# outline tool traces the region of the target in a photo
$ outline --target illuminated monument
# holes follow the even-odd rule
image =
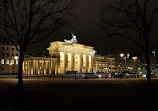
[[[64,39],[65,42],[59,41],[57,41],[50,43],[50,47],[46,49],[49,51],[50,58],[36,57],[31,57],[25,58],[25,59],[23,66],[23,71],[29,74],[66,74],[66,72],[71,71],[77,71],[78,73],[87,72],[91,72],[92,70],[93,69],[96,73],[97,69],[98,71],[97,64],[99,64],[98,60],[96,65],[94,60],[96,51],[95,51],[93,47],[84,45],[83,44],[79,44],[76,38],[76,35],[72,34],[72,38],[73,39],[69,40]],[[102,65],[101,68],[104,67],[102,71],[106,72],[105,71],[106,62],[101,62],[100,64]]]
[[[65,40],[65,42],[58,41],[50,43],[50,47],[48,48],[49,52],[49,54],[51,57],[55,57],[59,58],[58,67],[58,73],[61,74],[68,72],[66,71],[71,71],[86,72],[90,72],[92,70],[93,58],[95,56],[95,50],[93,50],[93,47],[87,46],[82,44],[78,44],[77,41],[76,36],[72,34],[72,36],[73,36],[71,40]],[[93,51],[94,53],[92,53]]]

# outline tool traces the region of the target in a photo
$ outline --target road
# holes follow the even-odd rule
[[[23,92],[19,92],[18,90],[13,87],[17,84],[17,79],[0,79],[0,111],[49,111],[58,110],[56,111],[65,110],[63,111],[80,110],[85,111],[95,110],[100,111],[98,110],[114,111],[118,110],[129,111],[155,111],[154,108],[158,109],[157,108],[158,92],[158,79],[153,79],[153,86],[149,88],[145,84],[147,79],[87,79],[89,80],[81,79],[77,80],[73,79],[35,79],[24,79],[24,84],[26,87]]]

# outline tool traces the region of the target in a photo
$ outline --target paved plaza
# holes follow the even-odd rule
[[[14,87],[17,83],[17,79],[0,79],[0,111],[50,111],[57,110],[55,111],[65,110],[63,111],[78,110],[86,111],[95,110],[114,111],[118,110],[129,111],[156,111],[153,109],[157,109],[158,91],[158,79],[153,79],[153,86],[151,87],[146,86],[146,79],[87,79],[89,80],[81,79],[59,79],[51,78],[53,79],[46,78],[48,79],[24,79],[25,88],[23,92],[20,92]]]

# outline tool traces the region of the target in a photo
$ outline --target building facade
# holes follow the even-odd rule
[[[101,72],[106,73],[114,71],[115,64],[114,63],[115,59],[113,58],[108,58],[104,56],[96,56],[95,54],[96,52],[93,47],[81,44],[72,42],[72,44],[70,41],[66,42],[59,41],[55,41],[55,42],[50,43],[50,47],[46,49],[49,51],[49,57],[29,57],[25,58],[23,66],[23,72],[29,74],[45,74],[43,75],[50,74],[65,74],[68,72],[74,71],[78,73],[91,72],[92,70],[95,72]],[[104,58],[105,59],[100,59],[100,58]]]
[[[36,57],[26,57],[23,63],[23,73],[26,74],[42,75],[53,74],[57,74],[57,65],[58,67],[57,62],[58,61],[57,58],[52,58]]]
[[[115,58],[113,57],[109,57],[101,55],[96,55],[94,58],[94,68],[95,66],[94,70],[95,72],[104,73],[110,73],[115,72]]]
[[[115,59],[104,56],[94,54],[96,53],[96,52],[93,47],[77,43],[77,39],[73,34],[73,38],[70,40],[63,40],[66,42],[58,41],[57,41],[50,43],[50,47],[46,49],[49,51],[49,57],[25,57],[23,64],[23,73],[26,74],[42,75],[53,74],[65,74],[68,72],[76,71],[74,72],[78,73],[82,73],[94,71],[95,72],[100,72],[107,73],[112,72],[114,71],[115,63]],[[0,59],[1,57],[0,66],[0,74],[18,73],[18,59],[19,53],[15,46],[11,45],[8,45],[0,44]]]
[[[14,45],[10,45],[0,44],[0,61],[1,59],[0,64],[0,74],[13,73],[17,73],[18,71],[18,60],[19,52]]]

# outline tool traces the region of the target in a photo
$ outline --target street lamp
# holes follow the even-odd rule
[[[133,61],[134,59],[134,64],[135,68],[136,78],[137,78],[136,66],[136,62],[135,64],[137,57],[132,57]]]
[[[136,61],[137,57],[132,57],[133,60]]]
[[[125,54],[120,54],[120,57],[123,57],[124,55]]]
[[[155,58],[155,51],[152,51],[152,52],[154,55]]]
[[[17,65],[18,63],[17,60],[20,58],[18,56],[14,56],[15,62],[14,64]],[[18,72],[17,68],[16,68],[16,73]],[[17,67],[17,66],[16,66]]]
[[[155,53],[157,52],[153,51],[152,52],[154,56],[154,60],[155,58]],[[153,70],[154,68],[154,72],[155,74],[156,65],[152,66],[154,67]]]
[[[126,70],[126,59],[129,58],[130,54],[129,53],[125,55],[126,54],[121,53],[120,56],[121,57],[124,59],[125,63],[125,72]]]
[[[18,56],[15,56],[14,59],[17,60],[18,60]]]

